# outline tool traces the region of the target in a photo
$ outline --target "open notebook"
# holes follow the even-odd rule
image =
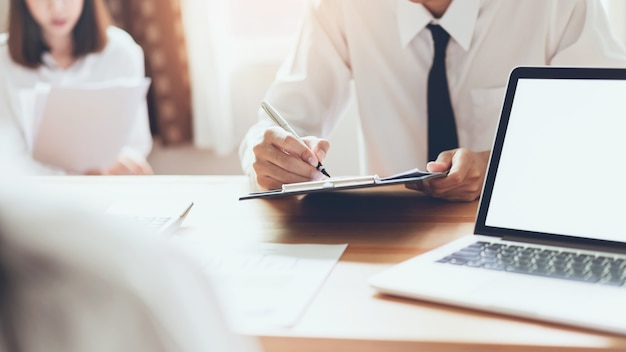
[[[369,284],[384,293],[578,326],[626,335],[626,227],[623,220],[626,207],[626,190],[623,140],[626,130],[626,69],[521,67],[514,70],[510,77],[477,216],[474,233],[393,267],[372,277]]]

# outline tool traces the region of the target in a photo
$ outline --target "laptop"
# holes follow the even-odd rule
[[[475,222],[474,233],[392,267],[370,278],[369,284],[382,293],[465,307],[626,335],[626,149],[623,141],[626,137],[626,69],[530,67],[520,67],[513,70],[510,76]]]

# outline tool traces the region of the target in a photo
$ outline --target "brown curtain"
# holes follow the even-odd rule
[[[144,50],[146,65],[146,75],[152,78],[152,84],[148,96],[151,126],[154,135],[158,135],[164,144],[173,144],[192,140],[191,96],[187,54],[181,14],[180,0],[106,0],[116,25],[127,31]]]

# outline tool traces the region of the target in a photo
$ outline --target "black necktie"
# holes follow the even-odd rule
[[[427,99],[428,115],[428,155],[429,161],[436,160],[438,154],[443,151],[453,149],[458,147],[458,141],[453,109],[451,103],[447,79],[445,62],[446,50],[450,37],[448,33],[440,26],[429,24],[428,27],[431,32],[434,43],[434,57],[433,62],[428,79],[428,95]]]

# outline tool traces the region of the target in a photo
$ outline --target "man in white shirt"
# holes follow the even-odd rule
[[[626,59],[624,49],[612,35],[601,2],[592,0],[504,1],[492,0],[390,0],[371,2],[356,0],[318,0],[313,3],[302,27],[295,49],[282,66],[266,98],[304,138],[303,144],[275,125],[261,112],[257,123],[248,132],[239,150],[243,169],[264,189],[280,188],[283,183],[300,182],[324,177],[314,166],[324,160],[329,148],[326,138],[333,129],[349,97],[350,83],[354,83],[359,114],[362,173],[385,176],[417,167],[431,171],[449,171],[448,176],[413,186],[434,197],[459,201],[472,201],[479,197],[509,73],[515,66],[528,65],[625,67]],[[433,63],[434,47],[429,24],[439,25],[450,35],[445,60],[450,99],[454,114],[459,148],[441,151],[435,160],[428,158],[428,115],[427,92],[429,71]]]

